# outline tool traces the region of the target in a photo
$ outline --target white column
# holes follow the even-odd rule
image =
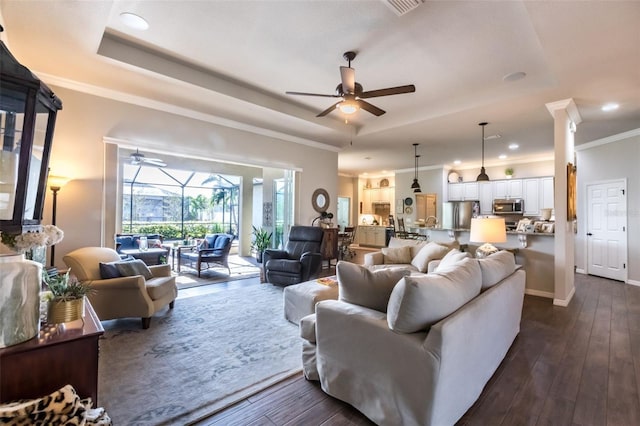
[[[575,165],[574,142],[574,134],[577,125],[582,121],[573,99],[568,99],[546,104],[547,108],[554,120],[554,158],[555,183],[554,194],[555,230],[554,252],[554,305],[568,306],[575,292],[574,277],[575,254],[574,249],[575,244],[574,221],[568,219],[567,204],[567,163]]]

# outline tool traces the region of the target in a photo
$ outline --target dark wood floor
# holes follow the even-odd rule
[[[526,296],[520,333],[505,359],[476,402],[457,424],[464,425],[640,425],[640,288],[600,278],[576,274],[576,294],[568,308],[553,306],[550,299]],[[298,374],[226,409],[199,423],[199,425],[365,425],[373,424],[351,406],[325,395],[316,382],[309,382]]]

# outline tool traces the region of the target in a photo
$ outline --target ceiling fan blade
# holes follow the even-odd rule
[[[363,109],[368,112],[377,116],[381,116],[381,115],[385,114],[385,111],[367,102],[360,99],[360,100],[357,101],[361,109]]]
[[[389,88],[375,90],[364,92],[359,95],[359,98],[364,99],[376,97],[386,96],[393,95],[415,92],[415,85],[404,85],[406,86],[401,86]]]
[[[145,163],[159,167],[165,167],[167,164],[161,160],[159,159],[147,159],[143,160]]]
[[[341,66],[340,68],[342,87],[343,93],[347,94],[351,94],[355,93],[355,72],[354,68]]]
[[[317,115],[316,117],[323,117],[325,116],[334,110],[335,110],[337,105],[343,101],[338,101],[340,102],[337,102],[328,108]]]
[[[293,95],[310,96],[329,97],[335,98],[336,97],[340,97],[339,95],[335,94],[330,94],[332,95],[326,94],[307,93],[303,92],[296,92],[286,91],[288,92],[284,92],[288,95]]]

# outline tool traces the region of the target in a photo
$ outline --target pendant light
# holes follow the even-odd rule
[[[478,176],[476,180],[479,181],[488,181],[490,180],[488,175],[486,174],[484,164],[484,149],[485,135],[484,131],[485,127],[488,123],[486,122],[482,122],[478,124],[482,127],[482,161],[480,174]]]
[[[414,173],[414,179],[412,184],[411,187],[412,188],[414,193],[420,193],[421,191],[420,185],[418,181],[418,158],[420,157],[417,153],[417,149],[418,143],[413,143],[414,149],[415,164]]]

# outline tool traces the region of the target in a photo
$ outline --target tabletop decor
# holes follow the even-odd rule
[[[70,275],[70,269],[64,274],[51,277],[47,274],[43,274],[43,279],[50,293],[48,305],[47,323],[54,324],[74,321],[82,318],[84,310],[84,298],[94,290],[89,285],[80,283],[75,277]]]

